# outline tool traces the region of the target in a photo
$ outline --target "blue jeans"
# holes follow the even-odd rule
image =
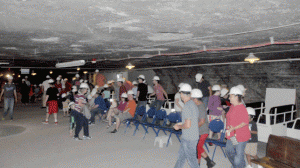
[[[160,110],[165,101],[160,100],[156,100],[149,106],[151,107],[155,107],[157,112],[159,110]]]
[[[9,111],[10,118],[13,119],[13,114],[14,102],[14,98],[4,98],[4,112],[3,117],[5,117],[8,113]]]
[[[147,101],[138,101],[137,106],[137,108],[135,109],[137,109],[142,106],[146,107]]]
[[[189,164],[191,168],[197,168],[199,167],[197,159],[197,148],[198,140],[189,140],[181,139],[181,142],[179,151],[179,155],[176,163],[174,168],[183,168],[186,160],[188,160],[188,164]]]
[[[104,114],[104,110],[98,108],[94,108],[96,109],[93,109],[90,111],[91,115],[90,121],[91,123],[95,123],[95,116],[98,114]]]
[[[234,168],[242,168],[246,167],[245,161],[244,158],[244,152],[246,145],[248,141],[243,142],[239,142],[238,145],[233,145],[230,139],[228,139],[226,144],[226,148],[225,150],[229,160]]]
[[[74,116],[76,124],[75,130],[75,134],[74,137],[78,137],[80,130],[81,132],[82,126],[84,129],[84,136],[89,136],[89,133],[88,120],[83,114],[78,112],[74,110],[72,112],[73,117]]]
[[[203,102],[205,106],[205,110],[207,110],[209,99],[209,97],[202,97],[202,102]]]

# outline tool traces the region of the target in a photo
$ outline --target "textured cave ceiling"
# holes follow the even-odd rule
[[[142,0],[138,1],[134,0],[0,0],[0,60],[11,63],[6,66],[39,67],[54,67],[56,62],[60,62],[83,59],[87,61],[85,68],[112,69],[124,68],[126,64],[130,62],[140,68],[195,64],[238,61],[242,61],[251,51],[259,56],[262,60],[292,58],[299,58],[300,18],[300,0],[239,0],[176,0],[172,1],[160,0]],[[293,42],[269,45],[271,36],[276,42]],[[89,62],[94,58],[98,61],[95,65]],[[263,47],[258,44],[268,44]]]

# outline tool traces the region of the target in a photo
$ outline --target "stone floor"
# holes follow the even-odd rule
[[[115,134],[108,133],[113,129],[105,129],[106,123],[97,121],[95,125],[90,127],[91,140],[80,141],[76,141],[71,138],[69,134],[69,117],[63,117],[61,110],[58,115],[59,124],[55,126],[51,115],[49,125],[42,125],[45,115],[45,110],[40,108],[40,104],[33,104],[26,106],[19,104],[15,107],[14,121],[5,120],[0,122],[0,159],[1,157],[0,167],[7,168],[21,168],[28,167],[32,168],[49,167],[90,167],[113,168],[118,167],[122,168],[129,167],[139,167],[171,168],[175,165],[180,143],[178,141],[176,136],[172,136],[173,145],[167,147],[159,148],[158,145],[154,146],[154,133],[151,129],[144,140],[143,138],[144,132],[141,128],[134,137],[133,135],[133,128],[128,129],[128,133],[124,133],[124,125],[122,125],[120,131]],[[230,168],[229,160],[225,158],[220,148],[217,148],[216,155],[214,160],[217,164],[214,168]],[[266,144],[259,142],[258,151],[258,156],[261,157],[265,155]],[[200,167],[206,167],[206,163],[203,159]],[[213,152],[214,146],[211,146],[209,155],[211,156]],[[161,131],[160,136],[164,135]],[[185,167],[189,167],[186,163]]]

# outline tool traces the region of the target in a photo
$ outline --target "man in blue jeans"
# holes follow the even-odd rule
[[[6,84],[4,85],[0,96],[0,102],[2,99],[3,93],[4,95],[4,113],[2,119],[3,120],[5,120],[5,117],[8,113],[9,112],[11,122],[13,119],[13,113],[14,103],[17,102],[16,86],[12,83],[13,79],[13,77],[9,75],[7,78],[8,78],[8,83],[4,83]]]
[[[95,124],[95,117],[97,114],[101,114],[104,115],[107,110],[108,112],[108,108],[105,101],[102,97],[102,94],[98,94],[98,96],[95,100],[94,103],[96,104],[94,105],[98,107],[96,108],[95,108],[90,111],[91,113],[90,124]]]
[[[197,168],[199,167],[197,157],[197,146],[199,138],[199,129],[198,125],[199,111],[197,106],[193,101],[191,98],[191,93],[192,89],[190,85],[188,84],[183,84],[180,88],[179,92],[184,103],[184,106],[182,112],[182,119],[183,123],[177,123],[174,127],[175,131],[176,130],[182,129],[182,136],[181,143],[179,151],[179,155],[177,161],[175,165],[175,168],[183,168],[186,160],[188,160],[188,164],[189,164],[191,168]]]

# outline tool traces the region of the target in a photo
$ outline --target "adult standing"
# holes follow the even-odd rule
[[[200,89],[203,95],[203,96],[202,100],[204,104],[206,109],[207,109],[208,105],[209,98],[212,94],[211,86],[209,82],[206,80],[204,78],[202,74],[199,73],[195,76],[197,84],[197,88]]]
[[[58,123],[57,119],[58,105],[58,98],[59,92],[57,88],[56,88],[54,84],[54,80],[53,79],[49,79],[49,81],[48,81],[50,86],[47,90],[46,93],[46,97],[45,99],[46,103],[44,104],[48,104],[48,108],[47,110],[45,122],[42,123],[44,124],[48,124],[48,120],[50,115],[53,114],[54,118],[55,125],[59,124]]]
[[[7,79],[8,79],[8,83],[4,83],[6,84],[4,85],[0,96],[0,102],[2,99],[3,94],[4,96],[4,111],[2,119],[3,121],[5,118],[5,117],[8,113],[9,112],[11,122],[13,119],[13,113],[14,103],[18,102],[17,101],[17,98],[16,87],[14,83],[12,83],[13,79],[13,77],[12,76],[8,76]]]
[[[208,129],[208,122],[207,113],[204,104],[201,100],[201,99],[203,96],[201,90],[197,89],[193,89],[191,93],[191,95],[192,99],[197,106],[199,111],[199,120],[198,124],[199,128],[199,135],[200,135],[197,147],[198,160],[198,164],[200,165],[201,157],[202,157],[206,160],[207,164],[207,167],[210,168],[215,166],[215,162],[211,160],[205,151],[203,147],[203,146],[208,135],[209,130]]]
[[[46,96],[46,92],[49,87],[51,86],[49,84],[50,76],[48,75],[47,74],[46,79],[42,84],[43,95],[42,98],[42,107],[40,108],[46,108],[46,100],[45,102]]]
[[[119,87],[119,97],[118,95],[119,100],[121,100],[121,96],[122,94],[127,92],[126,87],[122,84],[124,83],[124,79],[122,78],[118,78],[117,80],[117,84]]]
[[[159,83],[160,79],[158,76],[154,76],[153,81],[154,87],[154,91],[151,95],[150,93],[150,97],[156,95],[156,100],[149,106],[151,107],[155,107],[156,109],[156,111],[160,110],[162,106],[165,101],[165,97],[166,97],[168,102],[168,95],[167,93]]]
[[[233,87],[230,91],[230,97],[229,97],[231,105],[229,111],[226,116],[226,130],[227,128],[226,135],[227,141],[225,150],[227,154],[229,160],[234,168],[244,168],[245,166],[244,153],[245,147],[248,141],[251,137],[250,131],[248,126],[249,124],[248,114],[246,109],[244,105],[242,103],[242,94],[241,90],[235,87]]]
[[[177,161],[175,165],[175,168],[180,168],[184,167],[184,165],[187,158],[189,164],[191,168],[194,168],[199,167],[197,160],[196,148],[198,143],[199,135],[199,129],[198,124],[199,112],[196,104],[192,101],[191,96],[192,87],[188,84],[184,84],[180,89],[179,91],[182,99],[185,105],[184,106],[182,113],[182,119],[183,123],[177,123],[174,127],[175,131],[176,130],[182,129],[182,136],[181,143],[179,151],[179,155]]]
[[[30,87],[26,84],[26,80],[24,79],[22,79],[21,90],[22,97],[21,102],[26,105],[29,103],[29,97]]]
[[[175,95],[175,102],[174,106],[175,108],[175,112],[182,112],[182,110],[184,106],[184,104],[182,100],[181,99],[180,92],[178,91]],[[180,86],[181,88],[184,83],[180,83],[178,86],[179,91],[180,90]]]
[[[138,82],[139,82],[137,90],[136,100],[138,101],[137,108],[141,107],[139,106],[144,106],[146,107],[147,102],[148,86],[144,83],[145,79],[145,76],[143,75],[139,75],[138,78]]]

